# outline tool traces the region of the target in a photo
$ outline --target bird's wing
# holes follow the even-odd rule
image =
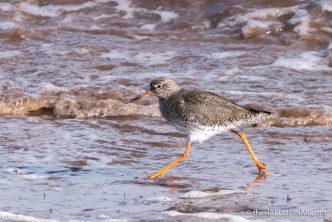
[[[217,123],[221,125],[237,121],[248,118],[254,115],[248,108],[239,105],[223,97],[213,93],[205,91],[199,91],[195,90],[191,91],[187,90],[182,91],[180,98],[179,109],[182,115],[187,115],[188,120],[191,121],[199,122],[204,125],[212,125]]]

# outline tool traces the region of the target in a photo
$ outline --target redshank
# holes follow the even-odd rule
[[[237,127],[254,125],[265,119],[273,117],[270,112],[253,109],[245,106],[241,106],[219,95],[207,91],[182,89],[175,81],[168,77],[160,77],[151,81],[149,89],[145,92],[130,100],[129,103],[133,102],[145,96],[155,95],[159,100],[159,106],[161,114],[168,122],[179,130],[187,134],[187,140],[186,149],[184,153],[176,159],[155,173],[150,175],[149,178],[156,178],[163,175],[165,171],[188,157],[192,142],[202,142],[217,134],[229,131],[236,134],[241,138],[259,171],[260,175],[262,173],[266,175],[270,173],[264,164],[257,159],[244,133],[237,130]]]

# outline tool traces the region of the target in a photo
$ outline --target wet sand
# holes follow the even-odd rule
[[[131,221],[144,220],[192,220],[191,214],[209,212],[216,214],[211,218],[226,214],[236,215],[252,220],[261,219],[265,221],[281,221],[286,218],[292,221],[323,221],[323,216],[308,217],[260,216],[250,215],[256,210],[322,210],[329,213],[331,191],[330,164],[332,155],[326,155],[331,151],[330,145],[332,130],[327,126],[287,128],[251,129],[247,131],[247,135],[260,159],[274,172],[266,179],[257,177],[257,171],[242,143],[233,135],[218,136],[202,144],[194,144],[191,154],[187,160],[173,168],[162,179],[150,180],[145,177],[183,152],[184,138],[169,126],[160,121],[147,118],[115,120],[111,119],[94,120],[60,119],[41,119],[37,117],[21,118],[2,118],[1,123],[4,132],[1,136],[1,141],[7,141],[7,146],[1,145],[2,166],[1,177],[2,211],[34,216],[38,218],[52,218],[62,221],[70,219],[101,221],[111,218]],[[122,137],[114,139],[114,132]],[[179,215],[171,212],[184,213]]]
[[[208,1],[163,2],[129,1],[71,1],[50,0],[46,1],[6,1],[0,3],[0,156],[0,221],[7,221],[260,221],[330,221],[332,214],[332,167],[332,114],[331,17],[332,7],[330,1],[290,1],[286,2],[242,1],[235,3]],[[167,172],[163,178],[151,180],[146,177],[184,152],[186,137],[166,123],[160,115],[156,98],[147,98],[130,105],[126,101],[146,89],[150,80],[161,75],[173,76],[181,86],[200,88],[221,94],[241,104],[273,111],[277,117],[261,123],[258,127],[244,130],[257,156],[273,173],[266,178],[257,177],[257,170],[240,139],[234,134],[219,135],[201,144],[194,143],[189,158]]]

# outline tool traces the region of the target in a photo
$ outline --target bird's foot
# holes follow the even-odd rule
[[[154,179],[158,177],[163,176],[163,174],[164,172],[160,170],[158,171],[157,172],[152,174],[147,177],[150,179]]]
[[[260,162],[256,162],[256,165],[259,171],[259,174],[262,175],[266,176],[272,173],[271,172],[271,171],[266,168],[265,164]]]

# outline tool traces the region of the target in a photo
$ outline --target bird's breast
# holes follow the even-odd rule
[[[178,120],[178,112],[175,107],[174,104],[170,104],[165,101],[160,101],[159,104],[160,111],[162,115],[168,122],[172,122]]]

